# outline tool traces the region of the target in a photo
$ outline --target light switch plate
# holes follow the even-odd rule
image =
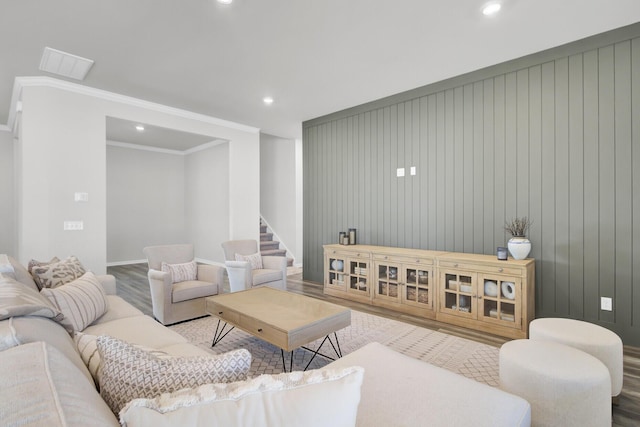
[[[612,298],[606,297],[601,297],[601,310],[608,311],[612,311]]]
[[[74,197],[74,201],[79,202],[87,202],[88,200],[88,193],[86,192],[75,192]]]
[[[64,221],[64,226],[63,226],[65,231],[79,231],[83,230],[83,221]]]
[[[411,166],[410,169],[410,175],[415,176],[416,174],[416,168],[415,166]]]
[[[404,177],[405,175],[405,168],[397,168],[397,177]]]

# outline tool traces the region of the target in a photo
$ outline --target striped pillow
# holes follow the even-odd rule
[[[108,302],[102,285],[92,272],[87,272],[77,279],[71,282],[56,288],[43,288],[41,294],[45,295],[53,304],[57,308],[64,314],[64,318],[59,322],[66,328],[71,331],[82,331],[88,326],[105,313],[108,309]]]
[[[172,283],[176,283],[186,281],[192,281],[197,280],[197,264],[195,260],[190,262],[178,264],[170,264],[162,262],[161,266],[161,270],[164,272],[170,273],[172,279]]]

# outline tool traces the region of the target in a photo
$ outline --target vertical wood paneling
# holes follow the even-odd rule
[[[631,324],[633,306],[632,301],[632,224],[633,179],[632,172],[632,94],[628,89],[632,85],[631,76],[631,43],[627,41],[616,45],[614,53],[615,85],[615,178],[615,264],[614,313],[615,319],[627,324]]]
[[[568,255],[569,247],[569,166],[569,148],[568,81],[568,59],[564,58],[555,62],[555,88],[554,92],[555,114],[555,197],[554,203],[555,207],[555,236],[555,281],[556,285],[555,302],[556,312],[569,313],[569,296],[570,292],[569,283]]]
[[[569,224],[569,305],[568,315],[578,318],[584,318],[584,234],[585,227],[584,218],[584,100],[583,65],[583,54],[569,57],[569,161],[568,165],[569,173],[569,212],[571,220]]]
[[[594,321],[598,319],[599,313],[598,307],[599,289],[599,195],[598,133],[598,51],[585,52],[583,59],[584,121],[584,249],[584,315],[586,319]]]
[[[598,179],[600,188],[599,209],[599,235],[600,255],[599,295],[613,298],[615,283],[615,152],[614,86],[613,46],[609,46],[599,50],[598,63],[598,71],[599,131],[598,135],[599,141],[599,150],[598,154],[599,166],[599,175]],[[613,322],[613,312],[599,311],[600,319],[609,322]]]
[[[639,346],[640,284],[640,239],[640,143],[640,37],[520,68],[411,98],[339,115],[324,122],[304,126],[304,278],[322,281],[322,244],[337,241],[337,232],[351,226],[358,228],[359,243],[494,254],[496,246],[506,244],[505,221],[525,214],[535,222],[530,232],[536,264],[536,303],[538,316],[565,316],[597,322],[613,329]],[[614,312],[600,311],[600,296],[614,297]],[[405,178],[395,177],[398,167],[405,167]],[[411,166],[417,167],[417,177],[410,176]]]

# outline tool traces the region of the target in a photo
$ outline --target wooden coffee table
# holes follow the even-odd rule
[[[291,352],[290,371],[293,366],[293,351],[301,347],[314,353],[305,368],[305,371],[317,354],[334,361],[334,358],[318,352],[327,339],[338,357],[342,356],[337,337],[336,331],[350,325],[351,321],[351,309],[298,294],[267,287],[261,287],[243,291],[213,296],[206,298],[206,313],[219,318],[212,345],[212,348],[235,327],[276,346],[281,349],[284,371],[286,372],[284,351]],[[304,346],[309,343],[323,337],[325,338],[315,351]],[[331,334],[336,338],[334,343]],[[230,325],[231,329],[225,329]]]

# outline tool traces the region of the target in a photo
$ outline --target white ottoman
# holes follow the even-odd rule
[[[523,339],[505,343],[500,349],[499,360],[500,387],[505,391],[519,396],[530,402],[532,426],[611,426],[611,411],[610,382],[608,370],[600,360],[586,353],[571,347],[553,342]]]
[[[529,328],[529,338],[533,340],[544,340],[558,342],[583,351],[599,359],[608,368],[611,380],[611,392],[614,397],[619,395],[622,389],[623,381],[623,345],[619,336],[606,328],[587,322],[577,320],[561,318],[541,318],[531,321]]]

